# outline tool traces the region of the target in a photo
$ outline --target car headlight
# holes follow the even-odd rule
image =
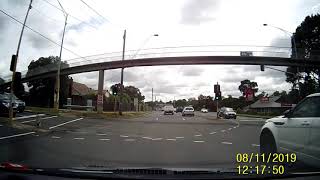
[[[8,108],[10,104],[9,102],[2,102],[2,104]]]

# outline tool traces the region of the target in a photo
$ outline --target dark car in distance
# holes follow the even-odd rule
[[[183,111],[183,107],[177,107],[176,110],[176,114],[178,112],[182,112]]]
[[[1,93],[0,96],[0,115],[5,116],[9,116],[10,100],[10,94],[6,93]],[[13,98],[13,114],[15,118],[15,116],[17,111],[18,105]]]

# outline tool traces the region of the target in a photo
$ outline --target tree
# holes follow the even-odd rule
[[[281,95],[279,91],[276,91],[271,95],[276,96],[280,96]]]
[[[51,77],[45,78],[30,81],[26,84],[30,87],[29,94],[29,98],[27,103],[33,106],[49,107],[53,107],[54,97],[53,98],[56,77]],[[32,60],[28,67],[28,71],[26,77],[31,76],[40,71],[44,71],[53,70],[57,68],[58,60],[59,62],[59,57],[55,56],[51,56],[47,57],[40,57],[37,61]],[[66,75],[62,75],[60,78],[60,92],[59,103],[61,108],[66,103],[66,99],[70,96],[70,91],[72,83],[72,79]],[[61,67],[66,67],[69,65],[65,62],[61,62]]]
[[[241,81],[241,83],[238,88],[239,90],[243,95],[244,97],[245,93],[246,88],[252,88],[254,93],[258,92],[258,84],[256,82],[248,80],[248,79]]]
[[[0,79],[0,84],[4,84],[5,82],[5,80],[1,78]]]
[[[315,15],[307,16],[301,24],[297,27],[293,37],[294,41],[292,39],[292,47],[294,47],[293,41],[294,43],[295,41],[297,49],[296,53],[294,48],[292,52],[293,58],[297,57],[306,61],[310,59],[320,59],[320,43],[319,39],[320,35],[320,14]],[[293,89],[300,88],[300,99],[312,93],[319,92],[320,90],[320,70],[317,68],[306,68],[288,67],[286,75],[286,81],[292,84]]]
[[[132,100],[134,98],[138,98],[138,101],[141,102],[145,99],[145,98],[140,91],[141,90],[133,86],[127,86],[125,87],[124,88],[124,93],[128,94],[130,98],[131,96]]]

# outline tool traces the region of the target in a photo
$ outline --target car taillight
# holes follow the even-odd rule
[[[18,170],[23,171],[30,170],[28,167],[23,165],[11,163],[5,162],[7,163],[2,163],[1,166],[3,169],[10,170]]]

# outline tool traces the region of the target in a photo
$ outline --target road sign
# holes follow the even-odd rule
[[[97,100],[97,104],[103,104],[103,95],[99,94],[98,93]]]
[[[219,84],[215,84],[214,87],[214,93],[218,94],[216,93],[220,92],[220,85]]]
[[[253,52],[251,51],[241,51],[240,54],[240,56],[253,56]]]

